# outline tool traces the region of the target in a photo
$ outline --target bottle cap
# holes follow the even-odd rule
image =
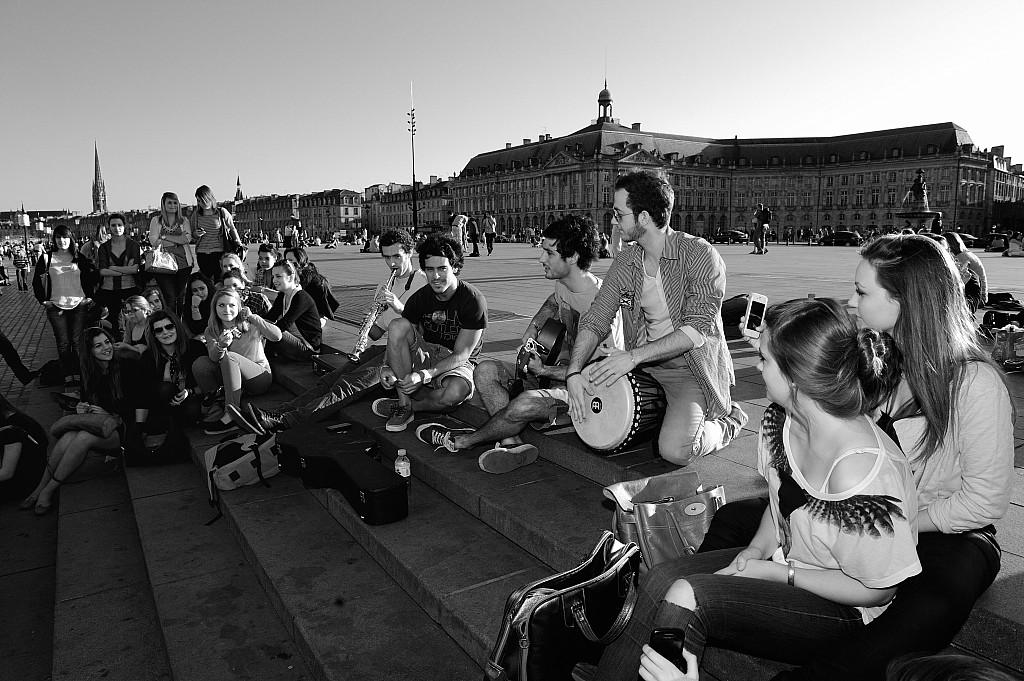
[[[398,450],[398,455],[399,457],[406,456],[406,449],[403,448]]]

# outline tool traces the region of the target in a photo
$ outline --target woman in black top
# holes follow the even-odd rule
[[[275,264],[272,270],[274,287],[279,293],[267,315],[267,320],[282,330],[282,340],[275,342],[267,340],[267,349],[285,358],[300,361],[307,361],[320,349],[322,330],[320,316],[313,298],[300,286],[298,273],[292,263],[286,260]]]
[[[23,509],[34,508],[37,516],[51,512],[53,499],[59,487],[81,464],[90,450],[119,450],[126,441],[128,431],[139,432],[138,423],[146,420],[146,411],[141,405],[138,364],[136,360],[116,357],[114,350],[115,341],[107,329],[91,326],[83,332],[81,342],[82,400],[76,407],[77,414],[113,414],[121,417],[122,422],[116,430],[106,437],[83,430],[72,430],[62,435],[54,446],[40,481],[35,490],[19,505]]]
[[[32,490],[32,483],[39,479],[45,467],[48,438],[45,429],[36,421],[10,403],[4,396],[0,394],[0,503],[22,498]]]
[[[164,310],[152,314],[146,321],[147,350],[142,356],[140,364],[144,394],[148,400],[149,412],[146,422],[146,430],[149,435],[162,434],[197,422],[200,415],[200,392],[191,368],[196,359],[206,355],[205,344],[194,339],[179,319],[171,312]]]
[[[334,313],[338,308],[339,304],[332,294],[328,280],[318,271],[314,263],[310,261],[307,253],[303,247],[288,248],[285,252],[285,259],[293,264],[297,270],[301,286],[315,301],[320,317],[327,319],[333,319]]]
[[[187,304],[182,319],[191,337],[198,338],[203,335],[209,322],[210,308],[210,301],[215,290],[215,286],[211,279],[203,272],[193,272],[189,277],[186,287],[185,298]]]

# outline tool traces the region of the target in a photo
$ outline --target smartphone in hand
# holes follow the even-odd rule
[[[746,319],[743,329],[743,336],[754,339],[759,338],[760,334],[759,329],[763,323],[768,300],[763,294],[751,293],[749,297],[746,312]]]
[[[684,634],[683,630],[676,628],[655,628],[650,635],[649,646],[672,663],[683,673],[687,674],[687,664],[683,656],[683,650]]]

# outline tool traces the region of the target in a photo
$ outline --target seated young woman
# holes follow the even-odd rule
[[[115,343],[115,349],[119,356],[138,359],[146,349],[147,345],[146,335],[147,321],[153,310],[148,301],[142,296],[129,296],[125,301],[125,316],[123,317],[122,340]]]
[[[192,370],[194,362],[207,354],[204,343],[194,339],[178,318],[171,312],[164,310],[155,313],[148,318],[146,330],[148,348],[143,354],[140,364],[144,392],[148,399],[149,413],[146,422],[146,432],[151,436],[158,436],[197,422],[200,415],[201,394]],[[146,444],[159,445],[161,441],[157,440]]]
[[[273,266],[273,283],[279,294],[265,317],[281,329],[282,339],[277,342],[268,342],[268,349],[284,358],[299,361],[307,361],[320,350],[322,331],[319,314],[315,302],[300,286],[297,270],[289,261],[282,261]]]
[[[109,331],[100,327],[89,327],[83,333],[81,342],[82,400],[76,406],[77,414],[113,414],[121,417],[121,425],[106,438],[85,430],[72,430],[62,435],[55,444],[38,485],[19,506],[23,509],[33,508],[38,516],[51,512],[54,497],[59,487],[82,463],[90,450],[108,451],[119,450],[127,440],[129,431],[138,433],[147,416],[144,397],[141,393],[138,363],[135,359],[116,356],[114,338]]]
[[[870,413],[898,386],[900,361],[892,338],[871,330],[859,331],[843,306],[830,299],[799,299],[775,305],[768,309],[759,345],[759,364],[772,405],[764,413],[759,436],[758,466],[769,486],[769,505],[749,546],[697,554],[657,565],[645,576],[633,616],[624,633],[605,651],[595,679],[635,679],[643,648],[653,627],[680,628],[684,633],[684,649],[700,661],[707,644],[796,665],[811,658],[821,646],[845,638],[881,614],[895,597],[899,583],[922,570],[916,553],[917,497],[909,465],[898,446],[871,420]],[[644,664],[663,661],[655,652],[643,650]]]
[[[315,265],[310,259],[305,249],[300,247],[296,247],[285,250],[285,259],[293,264],[298,272],[301,286],[315,301],[323,325],[328,320],[332,319],[339,305],[331,291],[330,283],[318,270]]]
[[[146,289],[142,293],[142,297],[146,299],[150,306],[152,311],[158,311],[164,309],[169,309],[165,303],[163,298],[163,294],[158,287],[151,287]]]
[[[46,453],[48,442],[47,432],[37,421],[15,406],[0,393],[0,504],[15,500],[20,500],[30,493],[42,474],[46,463]]]
[[[252,312],[242,304],[238,291],[230,286],[215,292],[211,304],[211,315],[206,334],[207,355],[198,358],[192,365],[192,370],[202,393],[213,393],[220,386],[224,387],[224,408],[215,410],[202,424],[207,434],[219,434],[229,432],[236,428],[225,409],[229,406],[239,408],[242,393],[257,395],[268,391],[272,385],[271,367],[264,353],[264,340],[280,341],[282,336],[280,329]]]
[[[229,287],[237,291],[244,306],[249,308],[250,312],[260,316],[266,318],[271,306],[270,302],[266,296],[254,289],[249,287],[243,272],[237,268],[233,267],[222,275],[220,286]]]
[[[183,320],[192,337],[200,337],[204,333],[209,320],[210,308],[210,302],[215,286],[208,276],[201,272],[193,272],[187,282],[185,294],[187,303]]]

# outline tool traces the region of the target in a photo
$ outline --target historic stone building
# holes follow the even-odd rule
[[[451,180],[444,180],[432,175],[428,184],[417,183],[416,197],[418,232],[430,232],[443,227],[448,228],[448,213],[452,206]],[[386,185],[388,191],[381,191],[376,194],[380,205],[374,209],[379,213],[380,231],[392,228],[413,229],[413,194],[411,185]]]
[[[330,234],[343,230],[362,230],[362,196],[360,192],[344,189],[332,189],[319,192],[300,195],[298,201],[298,212],[303,228],[307,234],[319,236],[323,239],[328,239]]]
[[[493,210],[501,234],[522,234],[541,227],[569,212],[587,214],[608,232],[611,228],[612,190],[618,175],[646,167],[663,170],[676,192],[671,227],[704,236],[723,229],[748,229],[756,203],[764,203],[775,212],[775,229],[887,230],[902,227],[895,216],[920,167],[929,185],[932,208],[943,212],[946,226],[977,235],[987,233],[1000,212],[1000,204],[1022,203],[1022,164],[1012,165],[999,146],[990,151],[977,149],[965,129],[950,122],[830,137],[734,139],[714,139],[644,131],[639,123],[624,127],[612,114],[612,95],[606,87],[598,97],[598,118],[586,127],[558,139],[547,135],[473,157],[451,185],[456,211],[474,215]]]
[[[258,237],[262,232],[269,240],[274,234],[275,230],[280,229],[282,232],[293,216],[298,218],[299,212],[299,195],[295,194],[280,195],[274,194],[267,196],[258,196],[246,198],[234,204],[233,220],[237,230],[242,234],[247,232]]]

